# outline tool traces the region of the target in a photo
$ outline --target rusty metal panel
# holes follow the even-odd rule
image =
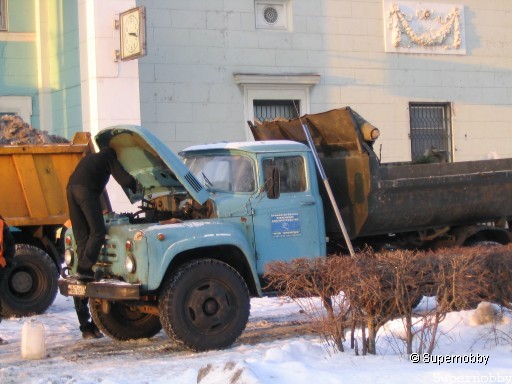
[[[308,114],[301,117],[301,119],[283,120],[276,120],[262,123],[256,122],[251,128],[254,137],[256,141],[267,140],[293,140],[308,145],[304,132],[303,133],[301,122],[307,125],[316,148],[320,156],[339,156],[339,152],[346,156],[360,153],[362,152],[360,132],[356,123],[353,112],[350,108],[346,107],[317,114]]]

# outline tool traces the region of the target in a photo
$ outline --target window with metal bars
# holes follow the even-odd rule
[[[412,161],[419,161],[432,162],[439,161],[453,161],[452,147],[451,110],[450,103],[409,103],[410,123],[410,133]]]
[[[254,118],[262,122],[273,120],[278,117],[288,119],[293,119],[299,117],[298,110],[300,114],[300,100],[253,100],[254,114]]]
[[[7,29],[7,0],[0,0],[0,31],[6,31]]]

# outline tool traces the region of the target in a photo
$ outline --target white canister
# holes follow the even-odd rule
[[[44,358],[46,354],[45,341],[45,330],[44,325],[40,322],[34,319],[25,322],[22,328],[21,350],[21,354],[23,359],[40,359]]]

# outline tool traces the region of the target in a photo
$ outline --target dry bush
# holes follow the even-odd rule
[[[265,277],[274,288],[296,301],[310,318],[316,320],[313,326],[335,350],[343,351],[346,329],[351,326],[351,348],[358,350],[354,336],[356,328],[360,328],[362,335],[362,354],[376,354],[376,340],[379,329],[391,319],[399,316],[403,318],[406,335],[405,341],[408,355],[413,352],[413,338],[416,337],[417,353],[432,353],[437,342],[440,323],[449,311],[475,308],[482,300],[491,301],[511,309],[512,295],[512,245],[504,247],[482,247],[440,249],[428,252],[399,250],[376,253],[370,250],[359,252],[355,257],[339,256],[311,259],[299,259],[289,262],[277,262],[270,264]],[[425,311],[415,320],[413,310],[423,295],[436,296],[438,305]],[[323,305],[323,310],[318,304],[318,297]]]
[[[465,310],[475,308],[479,302],[487,299],[490,295],[490,283],[492,279],[492,274],[487,266],[488,262],[489,254],[493,250],[487,247],[463,247],[438,250],[435,252],[435,256],[438,260],[434,271],[434,275],[436,283],[436,292],[438,311],[445,313],[452,310]]]
[[[433,293],[436,297],[437,305],[423,314],[423,325],[418,336],[418,353],[432,353],[437,343],[439,325],[449,311],[475,309],[479,303],[486,300],[492,300],[498,302],[503,302],[502,292],[498,292],[498,287],[503,287],[503,281],[497,281],[498,275],[491,269],[497,265],[503,267],[504,258],[496,258],[495,254],[505,252],[505,247],[474,246],[476,247],[467,247],[440,249],[428,254],[436,260],[433,267]],[[498,269],[503,273],[502,268]]]
[[[487,248],[486,268],[490,273],[489,277],[490,279],[486,284],[489,296],[487,300],[495,303],[512,310],[512,243],[505,246]]]
[[[362,326],[362,354],[376,354],[376,340],[378,331],[383,325],[397,314],[397,310],[392,287],[394,278],[392,270],[383,255],[368,250],[352,258],[340,257],[338,273],[342,276],[342,290],[350,303],[352,310],[352,326]]]
[[[268,281],[269,285],[281,292],[295,301],[313,321],[312,325],[313,331],[317,332],[323,336],[327,346],[339,351],[344,351],[343,342],[345,338],[345,329],[347,325],[347,318],[349,311],[349,305],[344,295],[340,293],[340,280],[342,276],[338,273],[339,269],[337,265],[338,259],[325,258],[307,259],[303,258],[294,260],[290,262],[275,262],[270,264],[264,277]],[[324,307],[318,305],[318,297]]]
[[[416,324],[413,319],[414,309],[419,303],[424,295],[428,295],[433,288],[434,282],[434,277],[432,273],[437,260],[431,255],[419,251],[401,250],[392,252],[387,252],[382,255],[393,271],[394,282],[392,286],[397,313],[402,316],[404,325],[405,333],[406,353],[410,355],[413,351],[413,338],[416,332],[415,329]]]

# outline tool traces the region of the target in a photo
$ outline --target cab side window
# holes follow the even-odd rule
[[[265,158],[262,163],[265,177],[265,181],[269,179],[272,166],[277,166],[280,174],[280,192],[283,193],[304,192],[307,188],[304,160],[302,156],[285,156],[281,157]]]

